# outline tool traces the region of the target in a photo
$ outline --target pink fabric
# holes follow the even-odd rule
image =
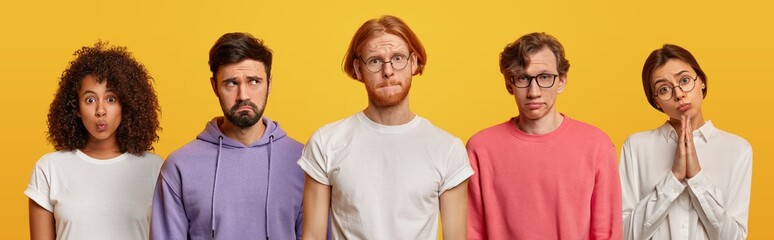
[[[546,135],[529,135],[517,129],[511,120],[483,130],[469,140],[467,147],[471,163],[475,173],[469,180],[469,193],[468,234],[470,239],[622,239],[622,202],[615,147],[605,133],[595,127],[566,117],[558,129]]]

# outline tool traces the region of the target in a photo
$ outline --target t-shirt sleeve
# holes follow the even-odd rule
[[[455,187],[473,175],[473,170],[470,164],[467,152],[461,140],[455,139],[450,150],[448,160],[446,164],[444,181],[441,187],[440,194]]]
[[[50,177],[49,169],[44,158],[41,158],[35,165],[28,185],[24,193],[28,197],[34,201],[39,205],[48,211],[53,212],[53,205],[50,201],[49,197],[50,189],[50,184],[49,180],[51,176]]]
[[[322,138],[319,130],[314,133],[304,148],[301,156],[297,163],[305,173],[318,182],[325,185],[330,185],[328,174],[329,167],[327,159],[323,153]]]

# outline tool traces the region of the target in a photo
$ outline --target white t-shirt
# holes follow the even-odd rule
[[[360,112],[353,116],[324,126],[314,133],[306,146],[298,163],[307,174],[320,183],[331,186],[332,233],[334,239],[437,239],[438,229],[439,199],[443,192],[456,186],[473,174],[463,143],[457,138],[434,126],[427,120],[418,116],[406,124],[394,126],[376,124]]]
[[[24,193],[43,208],[54,213],[57,239],[148,239],[153,191],[162,161],[161,157],[147,152],[141,157],[127,153],[111,159],[103,160],[94,159],[77,149],[76,151],[59,151],[46,154],[36,163],[28,186]]]

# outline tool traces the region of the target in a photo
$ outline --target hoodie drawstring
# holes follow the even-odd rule
[[[266,239],[268,240],[270,235],[269,228],[269,206],[268,208],[269,202],[269,195],[271,184],[271,166],[272,148],[274,139],[274,135],[270,135],[269,138],[268,158],[267,165],[268,165],[267,170],[267,188],[265,204],[265,223]]]
[[[214,198],[216,193],[217,177],[218,173],[219,163],[221,156],[222,149],[223,143],[223,136],[218,137],[219,141],[219,145],[217,157],[215,165],[215,169],[213,185],[211,200],[211,221],[212,239],[215,239],[215,223],[214,216],[215,202]]]

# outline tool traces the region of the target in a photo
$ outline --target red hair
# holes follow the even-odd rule
[[[364,22],[354,35],[352,39],[342,64],[343,64],[343,69],[353,80],[357,78],[353,62],[360,57],[360,51],[367,41],[376,36],[379,36],[386,33],[395,35],[401,37],[408,45],[409,49],[417,58],[417,70],[416,74],[421,74],[426,63],[427,57],[424,47],[416,35],[408,26],[404,21],[397,17],[389,15],[385,15],[377,19],[372,19]]]

